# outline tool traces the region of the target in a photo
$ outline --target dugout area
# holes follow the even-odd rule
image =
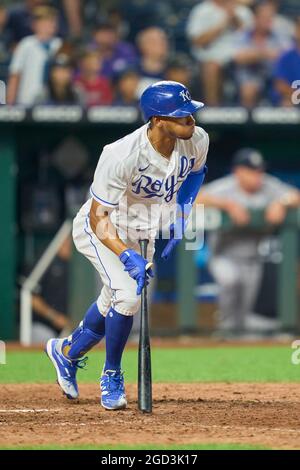
[[[104,145],[131,132],[142,123],[137,117],[136,110],[96,108],[90,113],[85,113],[80,109],[60,109],[50,112],[38,107],[27,111],[18,108],[2,109],[0,116],[0,199],[6,202],[3,207],[6,230],[2,232],[0,250],[0,327],[2,340],[17,340],[19,333],[19,289],[23,281],[66,219],[74,216],[86,196],[98,158]],[[249,112],[243,109],[206,109],[198,115],[198,123],[209,132],[211,143],[207,181],[212,181],[230,170],[231,157],[237,149],[254,145],[263,152],[268,163],[268,171],[299,187],[297,127],[300,119],[299,110],[283,110],[278,116],[278,111],[260,109]],[[157,270],[158,294],[157,305],[152,315],[155,330],[160,334],[200,331],[214,327],[211,320],[215,306],[208,302],[196,305],[193,283],[196,275],[193,253],[178,249],[177,256],[167,263],[160,263]],[[294,332],[299,330],[299,314],[296,279],[297,275],[297,246],[299,238],[293,227],[285,235],[285,267],[279,276],[277,314],[284,319],[287,329]],[[75,253],[77,268],[71,271],[70,308],[74,322],[78,321],[95,295],[92,269]],[[51,213],[46,222],[41,219],[43,204],[51,207]],[[73,165],[77,172],[68,171]],[[267,294],[271,298],[273,294],[272,290]],[[87,275],[90,281],[83,282]],[[182,262],[180,270],[175,268]]]

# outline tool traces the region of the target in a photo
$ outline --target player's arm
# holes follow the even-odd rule
[[[181,207],[184,215],[189,215],[190,211],[190,206],[192,206],[195,201],[198,194],[204,181],[207,170],[207,166],[205,166],[198,172],[194,173],[190,173],[187,178],[183,183],[178,193],[177,202]],[[185,213],[188,212],[188,214]]]
[[[187,178],[183,183],[177,195],[177,203],[179,211],[177,215],[175,223],[170,225],[170,239],[163,251],[161,257],[166,260],[169,258],[171,253],[183,237],[193,205],[205,178],[207,171],[207,167],[205,166],[198,172],[190,173]]]
[[[183,237],[193,205],[204,181],[207,171],[207,166],[205,165],[209,146],[209,136],[203,129],[197,128],[195,130],[195,151],[196,159],[192,170],[182,184],[177,194],[176,200],[178,209],[175,223],[170,225],[170,239],[163,251],[161,257],[166,260],[169,258],[171,253]]]
[[[119,257],[130,277],[132,277],[137,283],[137,295],[140,295],[144,286],[148,283],[148,277],[154,277],[152,269],[152,263],[150,263],[135,251],[127,247],[125,243],[121,240],[115,227],[110,220],[110,210],[105,206],[94,199],[92,201],[90,212],[90,225],[92,230],[98,239],[109,249]]]
[[[119,257],[124,251],[128,249],[126,245],[120,238],[115,227],[112,223],[110,219],[110,210],[105,206],[94,199],[92,201],[90,212],[90,225],[92,230],[98,239],[108,248],[112,251]]]

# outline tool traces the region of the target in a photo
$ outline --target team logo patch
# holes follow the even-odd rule
[[[191,100],[191,96],[188,90],[182,90],[179,94],[182,98],[184,102],[190,102]]]

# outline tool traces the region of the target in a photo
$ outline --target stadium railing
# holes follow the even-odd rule
[[[30,274],[24,282],[21,289],[20,304],[20,343],[24,346],[31,346],[32,317],[32,295],[39,282],[57,254],[62,244],[71,233],[72,224],[70,220],[66,220],[61,227],[43,254]]]

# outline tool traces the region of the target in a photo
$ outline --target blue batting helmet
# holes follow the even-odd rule
[[[187,88],[181,83],[173,81],[159,81],[148,87],[143,93],[141,97],[140,104],[143,116],[146,122],[153,116],[172,117],[177,118],[186,117],[196,112],[205,105],[201,102],[195,101],[191,99],[191,96]]]

